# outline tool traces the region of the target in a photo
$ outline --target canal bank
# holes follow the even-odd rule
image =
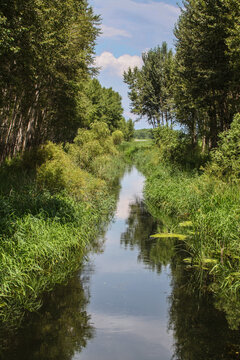
[[[191,274],[182,263],[179,245],[172,239],[165,241],[152,240],[149,236],[164,228],[166,221],[152,217],[144,205],[143,193],[144,177],[135,167],[127,170],[121,182],[121,188],[116,213],[105,234],[96,241],[97,247],[90,255],[83,268],[72,277],[68,284],[60,286],[46,297],[43,308],[28,321],[1,354],[3,359],[18,360],[42,359],[85,360],[116,360],[120,359],[135,360],[159,359],[163,360],[178,359],[185,360],[218,359],[238,359],[237,354],[240,345],[239,332],[230,330],[223,314],[214,308],[211,295],[200,293]]]

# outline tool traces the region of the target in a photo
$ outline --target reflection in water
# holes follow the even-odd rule
[[[125,247],[126,250],[129,246],[130,249],[139,248],[139,253],[138,260],[146,264],[148,268],[150,268],[160,274],[162,266],[167,266],[175,254],[175,243],[174,239],[151,239],[149,236],[157,232],[162,232],[166,231],[165,223],[162,222],[153,218],[146,209],[146,207],[142,199],[136,198],[135,202],[130,204],[129,216],[127,220],[127,228],[121,237],[121,242]]]
[[[218,360],[222,359],[227,360],[240,359],[240,335],[239,331],[233,331],[229,329],[228,324],[223,313],[216,310],[214,306],[212,297],[209,293],[201,294],[195,281],[195,277],[180,264],[176,262],[171,265],[172,275],[172,293],[170,297],[170,327],[174,333],[175,344],[174,359],[195,360],[209,359],[214,360]]]
[[[134,169],[127,172],[122,181],[122,188],[115,218],[110,225],[106,234],[95,242],[94,251],[85,267],[64,286],[58,286],[55,291],[47,295],[42,310],[27,320],[25,326],[15,337],[2,334],[0,343],[1,359],[6,360],[147,360],[222,360],[240,360],[240,337],[238,331],[230,331],[223,315],[214,308],[211,296],[206,294],[199,295],[198,283],[182,263],[179,243],[172,239],[150,239],[150,235],[156,232],[166,232],[171,226],[170,218],[164,217],[157,221],[147,211],[142,199],[143,176]]]
[[[135,208],[138,215],[143,218],[138,223],[142,226],[140,243],[145,240],[147,245],[150,236],[156,227],[156,222],[141,206],[142,192],[144,178],[136,169],[132,169],[122,180],[122,187],[116,215],[105,236],[107,241],[104,253],[100,256],[96,256],[93,260],[95,272],[91,279],[91,301],[88,308],[93,323],[96,330],[94,339],[87,343],[87,347],[80,353],[76,353],[73,360],[142,360],[153,359],[170,360],[172,352],[172,336],[171,331],[167,332],[168,322],[168,305],[167,298],[170,292],[169,266],[160,273],[149,271],[148,250],[146,250],[146,262],[139,262],[139,248],[131,240],[132,235],[122,234],[130,232],[129,221]],[[125,247],[123,237],[126,241]]]
[[[85,310],[89,300],[87,285],[88,279],[84,279],[80,282],[77,273],[69,282],[66,286],[58,286],[55,291],[47,295],[44,301],[44,305],[39,313],[34,315],[18,333],[7,337],[6,334],[1,334],[1,359],[16,360],[55,360],[59,359],[64,360],[70,360],[75,351],[79,351],[86,346],[87,341],[92,338],[94,334],[94,330],[90,323],[90,317]],[[82,284],[86,284],[84,289]]]
[[[240,359],[240,335],[239,331],[231,331],[223,313],[216,310],[214,306],[212,296],[207,292],[203,294],[199,288],[200,284],[200,280],[197,275],[187,270],[182,261],[183,250],[180,242],[173,239],[150,239],[148,235],[157,232],[166,232],[171,225],[168,218],[162,218],[162,221],[157,221],[147,212],[144,203],[139,199],[130,205],[129,216],[127,222],[128,227],[121,237],[121,243],[125,245],[125,248],[138,249],[139,253],[138,259],[154,271],[161,272],[162,267],[171,264],[172,290],[168,300],[170,304],[169,318],[169,329],[173,330],[174,342],[174,350],[173,359],[184,360],[201,360],[209,359],[213,360],[226,359]]]

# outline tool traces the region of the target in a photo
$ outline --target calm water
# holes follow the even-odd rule
[[[224,315],[213,308],[211,296],[200,296],[197,288],[189,273],[183,266],[174,249],[174,243],[170,240],[160,243],[155,240],[150,240],[150,235],[164,228],[169,220],[164,218],[158,222],[145,210],[142,193],[144,177],[134,168],[125,174],[114,219],[109,226],[104,238],[99,239],[98,250],[92,254],[82,269],[66,285],[57,287],[55,291],[48,295],[40,312],[27,321],[22,330],[16,335],[4,340],[2,346],[2,359],[39,360],[166,360],[174,359],[189,360],[239,359],[240,343],[239,331],[229,331]]]

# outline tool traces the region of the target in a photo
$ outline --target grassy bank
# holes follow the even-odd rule
[[[156,145],[132,143],[131,145],[126,145],[125,152],[126,156],[132,160],[146,176],[145,193],[145,199],[151,211],[156,213],[160,210],[174,218],[173,225],[167,230],[171,233],[182,234],[186,236],[183,246],[186,252],[186,268],[195,269],[205,275],[198,277],[207,279],[202,285],[215,295],[216,305],[219,309],[224,310],[231,326],[237,329],[240,321],[240,299],[239,295],[240,287],[240,228],[239,224],[240,216],[240,208],[239,187],[238,183],[230,183],[209,173],[209,171],[201,172],[194,170],[186,170],[168,162],[164,162],[159,149]]]
[[[0,281],[0,321],[9,326],[18,324],[26,312],[37,310],[41,305],[41,297],[45,291],[50,291],[56,284],[64,282],[80,266],[80,262],[89,250],[94,240],[108,220],[115,206],[116,200],[116,195],[113,190],[124,168],[124,162],[115,147],[109,132],[105,124],[99,124],[90,131],[80,131],[74,143],[65,147],[50,143],[41,148],[7,162],[0,168],[0,262],[1,266]]]

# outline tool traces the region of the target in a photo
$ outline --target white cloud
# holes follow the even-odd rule
[[[136,36],[144,42],[143,47],[149,46],[149,42],[160,43],[168,37],[171,36],[174,24],[180,14],[180,10],[177,6],[171,5],[163,1],[155,1],[139,2],[132,0],[123,0],[119,1],[107,0],[91,0],[95,10],[95,12],[101,14],[104,22],[108,27],[112,27],[118,29],[125,29],[123,31],[131,34],[133,38]],[[151,43],[149,47],[153,47]]]
[[[120,29],[117,28],[104,25],[102,25],[101,30],[102,28],[102,33],[101,37],[105,38],[118,37],[126,37],[130,38],[132,35],[128,32],[126,30]]]
[[[130,68],[134,68],[136,66],[140,68],[142,65],[142,58],[136,55],[132,56],[128,54],[123,55],[117,58],[110,52],[103,52],[101,55],[96,57],[95,62],[96,66],[101,68],[103,70],[108,70],[115,75],[122,76],[124,71],[126,71],[130,66]]]

